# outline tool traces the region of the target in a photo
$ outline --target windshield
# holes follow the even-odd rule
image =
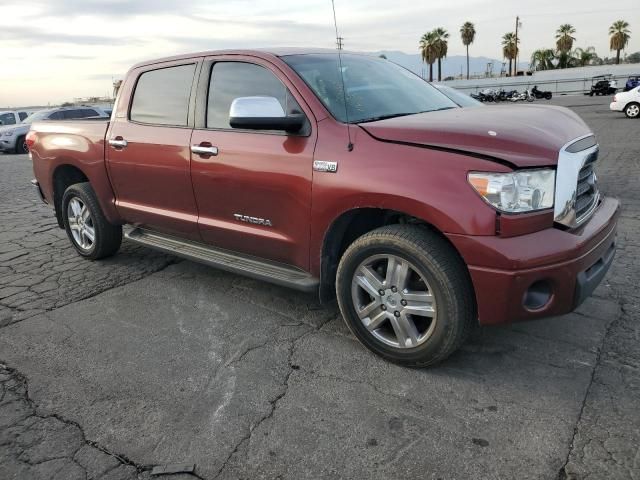
[[[42,110],[37,112],[30,115],[21,122],[21,123],[26,124],[30,124],[36,121],[42,120],[46,118],[50,112],[49,110]]]
[[[474,107],[483,105],[482,103],[474,99],[465,93],[454,88],[442,85],[437,85],[436,87],[440,92],[444,94],[452,100],[461,107]]]
[[[387,60],[364,55],[350,54],[342,54],[342,68],[348,108],[348,122],[359,123],[393,117],[458,107],[455,103],[419,77],[411,72]],[[342,122],[346,122],[344,95],[339,70],[338,56],[334,54],[287,55],[281,58],[297,72],[336,119]]]

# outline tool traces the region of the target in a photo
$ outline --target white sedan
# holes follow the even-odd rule
[[[636,87],[626,92],[616,93],[610,106],[610,109],[616,111],[623,111],[628,118],[638,118],[640,115],[640,87]]]

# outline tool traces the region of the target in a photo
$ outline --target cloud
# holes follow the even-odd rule
[[[87,60],[95,58],[96,57],[91,56],[77,55],[72,55],[60,54],[58,55],[54,55],[54,57],[59,59],[66,60]]]
[[[125,76],[122,74],[103,73],[101,74],[93,74],[84,76],[85,79],[92,81],[103,81],[107,80],[109,81],[119,79],[121,79]]]
[[[137,39],[95,35],[76,35],[65,33],[59,33],[21,26],[3,26],[0,30],[0,41],[13,42],[19,43],[23,46],[37,46],[45,44],[99,45],[128,45],[132,43],[141,43]]]
[[[252,0],[182,0],[178,1],[174,0],[31,0],[30,5],[38,8],[43,16],[67,18],[73,16],[85,15],[92,16],[125,17],[140,15],[155,15],[169,13],[174,13],[178,10],[184,14],[196,13],[214,7],[222,10],[240,5],[245,6],[251,6]],[[24,4],[24,0],[2,0],[6,6],[19,6]]]

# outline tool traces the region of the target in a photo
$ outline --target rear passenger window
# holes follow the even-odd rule
[[[137,122],[161,125],[180,126],[187,126],[187,121],[190,95],[195,69],[195,64],[190,64],[145,72],[139,78],[135,89],[130,114],[130,119]]]
[[[25,112],[19,112],[18,115],[21,122],[23,120],[29,115]]]
[[[279,101],[286,114],[303,112],[299,105],[281,81],[267,68],[254,64],[239,62],[220,62],[214,64],[210,81],[206,124],[208,128],[231,129],[229,113],[233,100],[240,97],[261,96],[274,97]]]
[[[62,112],[63,118],[66,119],[77,119],[82,117],[82,114],[83,110],[77,109],[73,109],[69,110],[66,110]]]
[[[98,112],[92,109],[85,109],[82,116],[86,118],[87,117],[95,117],[99,116]]]

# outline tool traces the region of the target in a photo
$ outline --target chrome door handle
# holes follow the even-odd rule
[[[122,139],[110,139],[108,142],[110,146],[114,147],[115,148],[123,148],[127,147],[128,143],[126,140]]]
[[[206,155],[217,156],[218,154],[218,148],[214,146],[210,146],[192,145],[191,148],[191,152],[195,154],[202,155]]]

